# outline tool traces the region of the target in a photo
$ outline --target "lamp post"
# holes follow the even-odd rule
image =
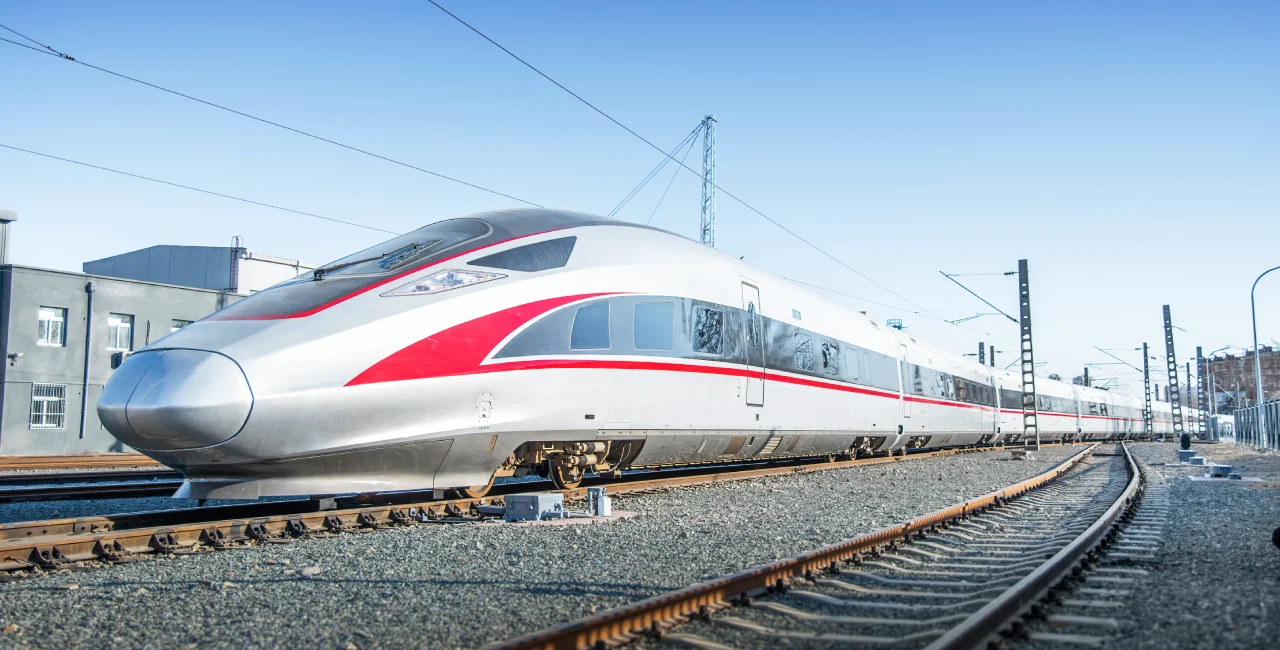
[[[1264,448],[1267,430],[1265,416],[1265,396],[1263,389],[1259,347],[1257,341],[1256,312],[1255,293],[1258,282],[1265,276],[1271,272],[1280,269],[1280,265],[1263,272],[1255,281],[1251,289],[1251,315],[1252,319],[1255,371],[1255,377],[1257,401],[1259,408],[1259,446]]]

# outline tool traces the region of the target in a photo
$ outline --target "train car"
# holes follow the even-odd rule
[[[212,499],[429,489],[484,495],[496,477],[541,474],[562,486],[577,485],[585,474],[631,467],[792,456],[845,455],[1019,440],[1023,430],[1019,378],[941,349],[714,249],[662,230],[571,212],[533,209],[490,212],[434,223],[250,296],[127,357],[105,388],[97,410],[106,428],[122,442],[182,472],[187,480],[177,496]],[[1105,392],[1038,378],[1042,439],[1112,439],[1132,432],[1130,402]]]

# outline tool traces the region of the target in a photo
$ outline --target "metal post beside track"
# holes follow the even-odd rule
[[[1173,330],[1169,305],[1163,305],[1163,312],[1164,327],[1166,343],[1166,359],[1168,378],[1167,397],[1171,407],[1173,434],[1181,443],[1184,432],[1181,396],[1179,388],[1178,371],[1174,346]]]
[[[1144,342],[1142,347],[1143,355],[1144,395],[1144,409],[1143,413],[1144,425],[1144,433],[1149,439],[1153,434],[1153,422],[1152,399],[1149,362],[1148,344]]]
[[[1028,267],[1027,260],[1023,259],[1018,261],[1020,320],[1020,334],[1022,389],[1022,405],[1024,429],[1024,437],[1028,446],[1031,444],[1031,438],[1034,433],[1034,449],[1040,449],[1040,440],[1038,426],[1038,409],[1035,382],[1035,367],[1032,342],[1032,327],[1030,305]]]

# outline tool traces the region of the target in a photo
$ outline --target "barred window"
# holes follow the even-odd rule
[[[43,346],[66,347],[66,324],[67,310],[64,308],[41,306],[38,312],[39,323],[38,328],[37,344]]]
[[[131,351],[133,347],[133,325],[134,317],[130,315],[114,313],[110,313],[108,320],[108,332],[107,349],[118,351]]]
[[[65,429],[66,397],[66,385],[33,383],[32,388],[32,395],[30,419],[30,429]]]

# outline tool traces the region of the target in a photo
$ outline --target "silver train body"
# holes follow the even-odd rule
[[[417,489],[482,488],[497,476],[547,474],[569,485],[587,471],[764,457],[838,455],[1019,440],[1023,430],[1019,377],[932,346],[733,257],[664,231],[574,213],[516,209],[439,222],[265,290],[153,343],[126,359],[105,388],[98,414],[113,436],[187,476],[179,496],[216,499]],[[1041,440],[1130,438],[1142,435],[1141,398],[1038,378]],[[1157,435],[1171,431],[1168,404],[1155,403]]]

